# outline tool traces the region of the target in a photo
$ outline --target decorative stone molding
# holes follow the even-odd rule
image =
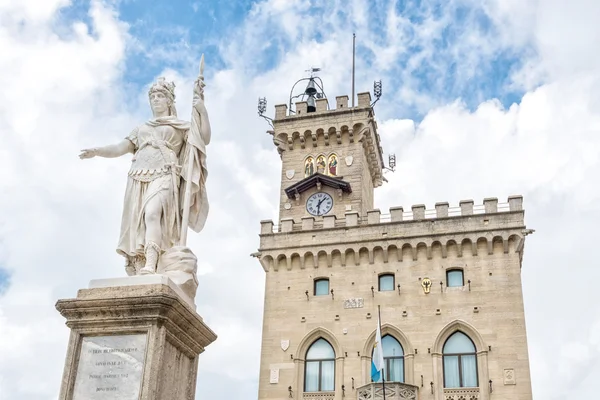
[[[334,400],[335,396],[335,392],[306,392],[304,393],[303,394],[303,399],[306,400]]]
[[[385,400],[418,400],[418,386],[395,382],[385,382]],[[357,400],[384,400],[383,391],[383,383],[371,383],[357,388]]]
[[[480,400],[480,392],[479,388],[460,388],[452,389],[444,388],[444,400]]]

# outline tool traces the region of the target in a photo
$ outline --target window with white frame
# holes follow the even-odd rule
[[[443,364],[444,388],[478,387],[477,359],[475,346],[471,339],[463,332],[457,331],[448,338],[443,347]]]
[[[381,338],[382,343],[384,363],[385,378],[386,382],[404,382],[404,354],[402,346],[396,338],[388,334]],[[380,378],[379,383],[383,380]]]
[[[315,392],[334,391],[335,383],[335,353],[333,348],[327,340],[320,338],[311,345],[306,354],[305,366],[304,389],[305,392]]]

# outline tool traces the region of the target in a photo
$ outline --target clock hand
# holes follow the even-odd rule
[[[319,201],[317,205],[317,215],[320,215],[320,207],[322,203],[325,200],[323,199]]]

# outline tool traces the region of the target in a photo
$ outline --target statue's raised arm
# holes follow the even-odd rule
[[[205,184],[207,175],[206,158],[206,145],[210,142],[211,131],[204,100],[203,56],[200,75],[194,85],[194,92],[191,123],[178,119],[175,104],[175,84],[162,78],[152,85],[148,93],[153,118],[135,128],[123,141],[114,145],[81,150],[80,158],[85,159],[97,156],[111,158],[133,152],[132,164],[128,174],[122,218],[121,229],[117,250],[126,260],[126,270],[129,275],[136,275],[160,273],[168,275],[193,298],[197,287],[196,270],[196,256],[185,246],[188,226],[198,233],[203,228],[208,212],[208,203]]]

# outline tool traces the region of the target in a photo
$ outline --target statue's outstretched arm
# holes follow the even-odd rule
[[[81,150],[80,159],[84,159],[91,158],[98,156],[108,158],[114,158],[119,157],[128,153],[134,153],[134,145],[129,139],[125,139],[119,143],[102,147],[96,148],[85,149]]]

